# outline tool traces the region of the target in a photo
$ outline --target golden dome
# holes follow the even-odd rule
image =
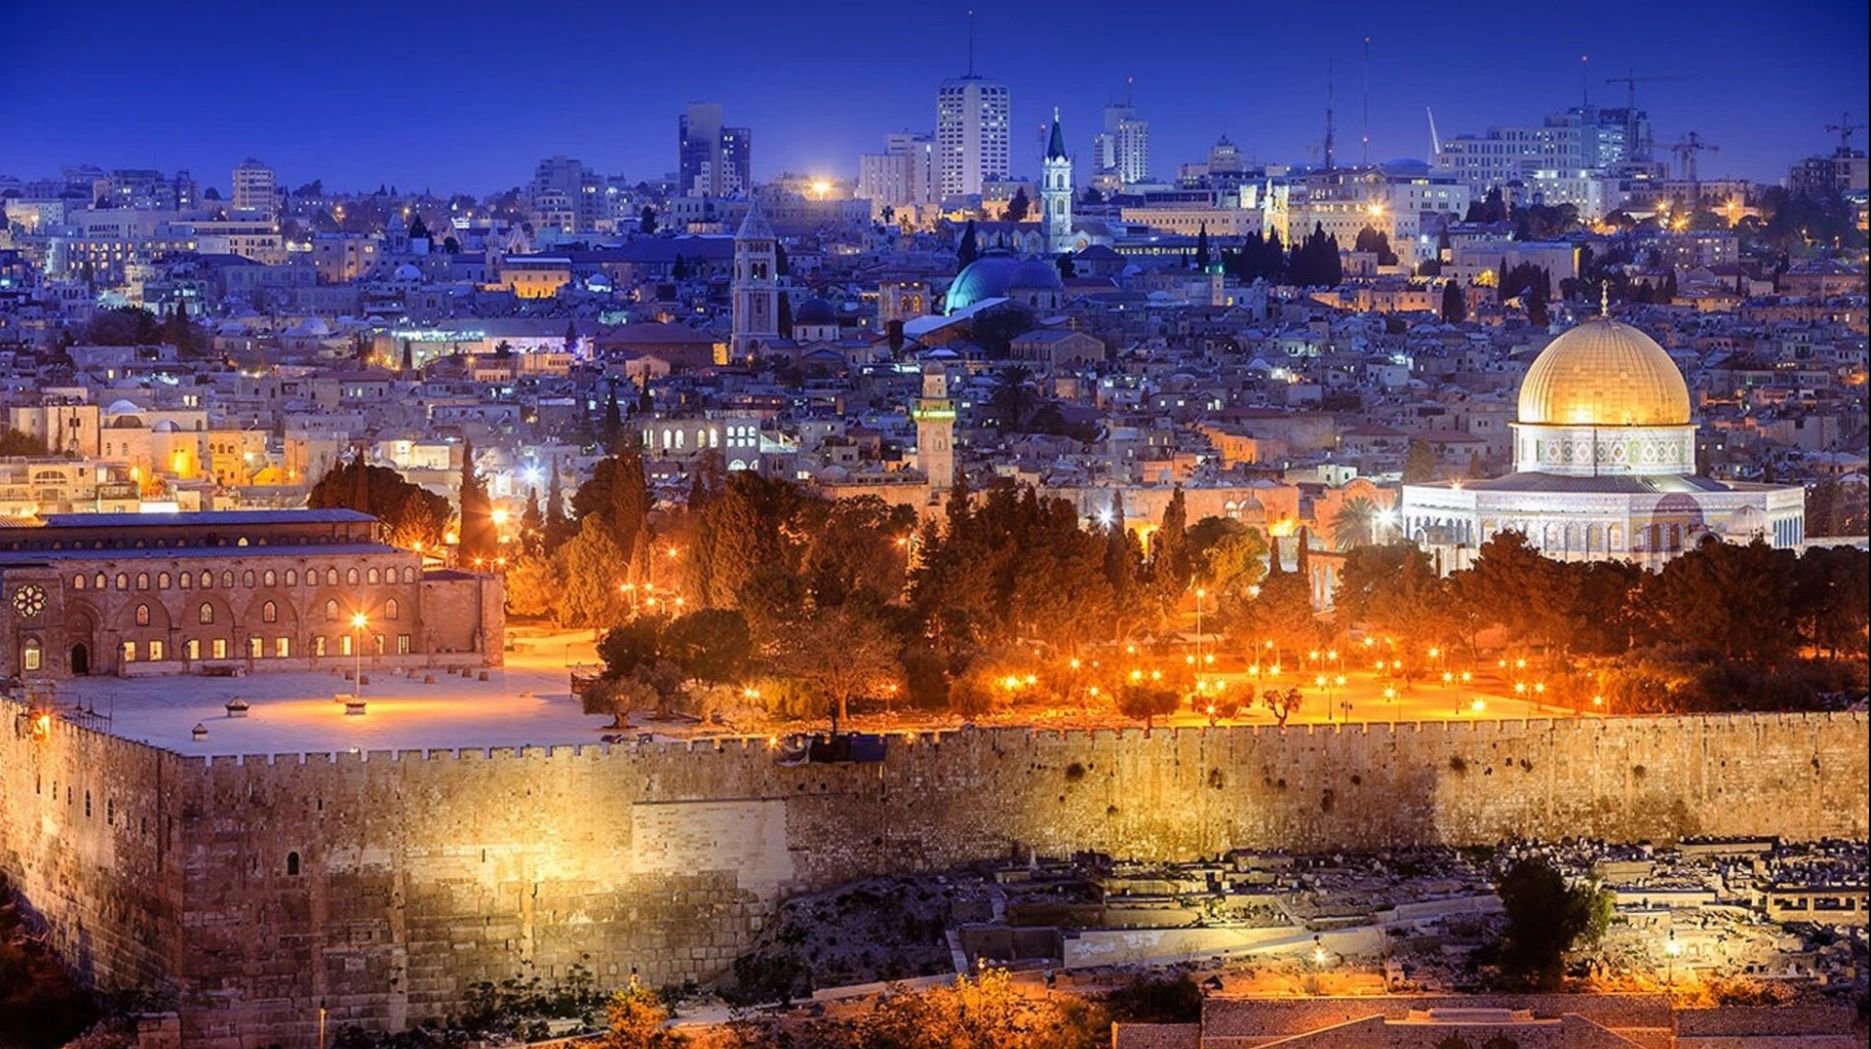
[[[1685,381],[1672,360],[1656,342],[1636,328],[1602,317],[1581,323],[1549,344],[1529,369],[1519,390],[1518,423],[1563,426],[1683,426],[1691,422],[1691,405]]]

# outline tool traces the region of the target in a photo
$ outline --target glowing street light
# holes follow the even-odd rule
[[[362,699],[363,680],[361,672],[361,660],[363,648],[364,636],[363,632],[368,622],[365,612],[359,611],[352,616],[352,624],[357,633],[356,642],[354,646],[354,691],[357,698]]]

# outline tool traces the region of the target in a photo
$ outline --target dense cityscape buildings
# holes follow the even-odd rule
[[[1864,1043],[1871,872],[1871,415],[1867,402],[1871,201],[1856,80],[1778,103],[1808,146],[1744,169],[1752,118],[1689,125],[1662,71],[1603,71],[1542,44],[1492,58],[1458,42],[1409,62],[1480,63],[1514,89],[1530,63],[1577,64],[1570,94],[1505,91],[1479,129],[1437,126],[1446,95],[1409,78],[1411,127],[1372,126],[1369,49],[1360,100],[1323,50],[1317,75],[1258,85],[1253,106],[1178,90],[1141,45],[1061,33],[1051,9],[969,45],[964,76],[917,78],[887,122],[842,133],[862,84],[794,68],[831,41],[769,18],[759,92],[712,64],[718,44],[676,43],[694,71],[606,104],[656,132],[652,161],[619,166],[618,129],[563,117],[537,158],[500,146],[500,184],[397,184],[392,150],[332,142],[328,170],[291,149],[319,107],[288,108],[126,167],[102,132],[48,165],[0,151],[0,1045],[158,1049],[505,1044],[873,1049],[1236,1049],[1265,1046],[1831,1048]],[[1143,104],[1030,76],[1067,54],[1143,74]],[[538,99],[484,108],[483,153],[505,120],[546,121]],[[1268,131],[1290,111],[1313,127],[1297,150]],[[383,176],[337,178],[356,151]]]

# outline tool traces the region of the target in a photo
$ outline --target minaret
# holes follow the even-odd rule
[[[917,428],[917,459],[932,492],[946,492],[953,487],[955,467],[953,441],[956,413],[947,391],[946,373],[940,363],[924,363],[922,375],[922,393],[912,412]]]
[[[778,337],[778,310],[777,237],[755,201],[735,236],[733,277],[731,283],[732,313],[731,356],[738,361],[753,356]]]
[[[1057,108],[1055,107],[1047,151],[1042,165],[1043,173],[1041,194],[1047,249],[1048,254],[1057,255],[1072,251],[1072,163],[1066,152]]]

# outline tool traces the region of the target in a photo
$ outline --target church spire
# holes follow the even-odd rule
[[[1046,160],[1063,159],[1067,157],[1058,110],[1055,106],[1051,125],[1050,138],[1046,155]]]

